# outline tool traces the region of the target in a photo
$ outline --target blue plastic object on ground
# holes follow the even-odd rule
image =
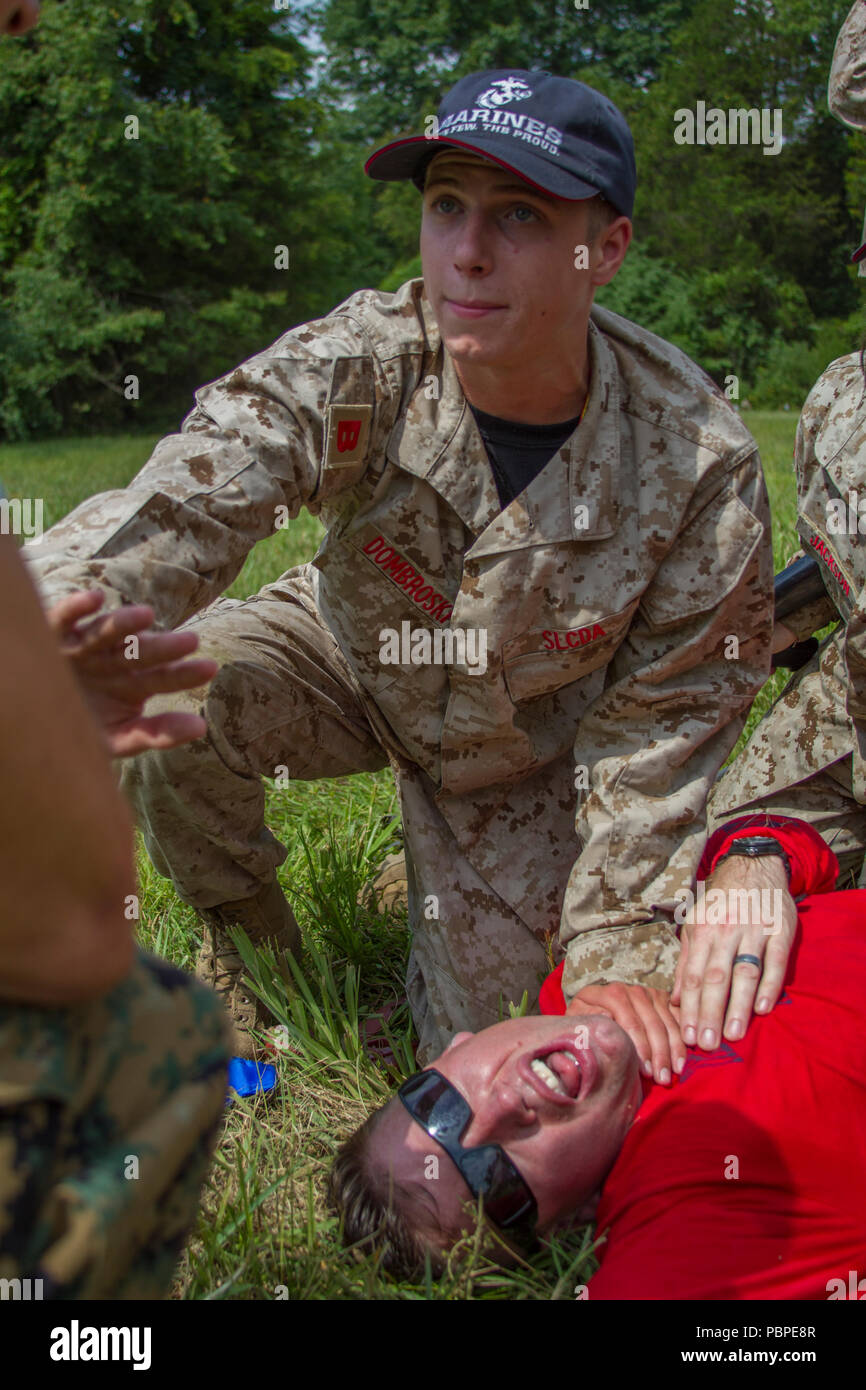
[[[228,1069],[228,1087],[240,1096],[245,1097],[259,1092],[267,1093],[275,1088],[277,1075],[275,1066],[268,1064],[234,1057],[229,1060]],[[227,1104],[233,1098],[228,1095]]]

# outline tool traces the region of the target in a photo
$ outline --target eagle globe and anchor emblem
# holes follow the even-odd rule
[[[511,102],[526,99],[532,96],[532,89],[521,79],[511,77],[497,80],[477,98],[477,105],[482,108],[501,107]]]

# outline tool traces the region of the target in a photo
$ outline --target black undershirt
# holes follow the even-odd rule
[[[469,403],[488,454],[502,508],[506,508],[542,470],[546,464],[577,428],[580,420],[579,415],[568,421],[551,424],[530,424],[507,421],[484,412]]]

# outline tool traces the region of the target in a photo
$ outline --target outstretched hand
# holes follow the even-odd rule
[[[126,606],[95,617],[105,598],[101,590],[78,591],[61,599],[47,613],[47,619],[78,682],[91,711],[103,731],[112,757],[128,757],[150,749],[167,749],[205,736],[206,720],[193,713],[174,711],[146,717],[143,709],[150,696],[181,691],[208,684],[218,669],[218,663],[210,659],[183,660],[198,647],[199,638],[192,632],[149,632],[155,617],[149,606]]]

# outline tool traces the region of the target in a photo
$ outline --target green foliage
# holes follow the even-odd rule
[[[681,346],[721,384],[729,373],[740,377],[742,394],[756,400],[755,383],[761,381],[760,401],[768,406],[790,402],[795,411],[823,367],[812,349],[822,335],[821,322],[847,320],[856,313],[860,290],[847,258],[859,239],[863,194],[854,217],[855,193],[846,183],[847,162],[864,141],[828,115],[826,85],[836,32],[849,7],[844,2],[816,8],[802,0],[770,5],[761,0],[698,0],[689,18],[676,29],[657,81],[645,92],[622,86],[613,95],[630,119],[636,138],[639,178],[635,218],[636,244],[609,293],[611,308],[627,302],[641,311],[619,310]],[[781,110],[784,141],[780,154],[768,155],[755,145],[678,146],[673,139],[676,111],[694,110],[699,100],[709,107]],[[670,277],[672,303],[666,307],[656,261]],[[789,383],[769,390],[767,372],[777,379],[782,365]],[[650,282],[645,295],[633,284],[638,271]],[[837,326],[827,330],[834,341],[841,336]]]
[[[13,440],[66,431],[174,428],[192,404],[192,392],[304,319],[326,312],[354,290],[370,284],[391,290],[421,271],[418,246],[420,200],[413,185],[372,182],[363,172],[364,156],[388,137],[420,128],[456,77],[489,66],[536,66],[589,81],[621,105],[635,132],[639,175],[634,244],[617,279],[598,299],[689,352],[721,384],[732,373],[753,404],[797,406],[827,360],[858,345],[863,285],[847,262],[862,226],[866,141],[830,116],[825,103],[829,61],[848,0],[819,6],[798,0],[618,0],[576,11],[572,0],[530,0],[517,12],[503,0],[481,0],[469,9],[448,0],[325,0],[284,13],[259,0],[84,0],[48,9],[31,36],[5,45],[0,73],[0,436]],[[769,157],[757,146],[677,146],[673,113],[699,101],[722,107],[779,108],[783,114],[784,149]],[[289,248],[290,269],[275,269],[275,247]],[[129,376],[138,378],[140,399],[127,399]],[[138,120],[138,139],[127,139],[130,117]],[[303,41],[315,33],[317,64]]]
[[[124,487],[146,462],[158,440],[158,435],[96,436],[22,443],[0,447],[0,478],[8,496],[41,497],[44,501],[44,525],[46,529],[60,520],[90,495]]]
[[[577,11],[572,0],[526,0],[518,9],[506,0],[486,0],[469,6],[450,0],[319,0],[313,7],[329,57],[327,75],[334,92],[353,104],[359,129],[367,131],[369,138],[414,129],[419,118],[436,110],[444,89],[465,74],[478,70],[503,67],[542,68],[569,77],[585,65],[600,78],[609,78],[642,87],[657,74],[677,27],[694,10],[696,0],[612,0]]]
[[[660,258],[651,258],[639,243],[632,243],[621,268],[612,282],[597,293],[596,303],[637,323],[680,347],[692,356],[697,358],[701,323],[699,307],[695,304],[694,283],[688,276]]]
[[[815,353],[810,351],[810,340],[816,330],[800,287],[765,272],[732,266],[717,270],[703,269],[689,273],[651,254],[639,243],[632,245],[616,278],[597,294],[597,302],[675,344],[696,361],[723,387],[729,373],[740,378],[740,395],[759,403],[752,385],[778,342],[788,345],[788,365],[796,363],[796,372],[779,399],[760,397],[760,404],[775,405],[791,402],[799,406],[823,367],[813,371]],[[766,322],[775,325],[768,344]],[[798,395],[793,382],[803,384]]]
[[[528,991],[524,991],[520,1001],[516,1005],[513,1000],[508,1002],[508,1012],[509,1018],[514,1019],[528,1016],[529,1012],[529,1004]]]
[[[846,262],[847,248],[856,232],[845,206],[844,172],[852,136],[827,113],[826,86],[836,32],[848,8],[845,0],[817,8],[806,0],[788,0],[771,6],[766,0],[698,0],[689,19],[676,30],[658,80],[647,93],[625,92],[623,100],[637,138],[639,180],[635,231],[650,253],[682,268],[726,273],[725,285],[734,288],[738,275],[746,286],[756,275],[767,278],[768,292],[763,302],[752,286],[758,325],[767,335],[781,329],[793,295],[784,286],[799,287],[812,318],[850,313],[856,301]],[[780,154],[765,155],[760,145],[679,146],[673,139],[676,111],[694,108],[700,99],[709,107],[781,110],[784,141]]]
[[[746,391],[753,405],[768,409],[788,406],[794,413],[799,411],[810,389],[832,361],[851,352],[859,352],[866,339],[866,314],[859,310],[845,319],[830,319],[814,326],[812,335],[802,334],[791,339],[777,338],[772,342],[752,388],[747,386]]]
[[[138,0],[117,9],[109,0],[80,0],[80,4],[49,10],[27,40],[5,45],[0,78],[0,431],[12,439],[89,426],[168,425],[190,409],[192,389],[263,347],[293,323],[324,311],[356,287],[361,272],[357,209],[345,194],[367,196],[357,161],[339,150],[331,164],[315,160],[315,149],[331,139],[331,116],[309,91],[309,56],[267,0],[174,0]],[[288,247],[289,269],[276,268],[276,247]],[[139,400],[125,384],[129,374],[138,377]]]
[[[418,255],[398,265],[383,278],[379,286],[383,291],[390,292],[396,291],[407,280],[419,277],[423,274],[421,257]]]

